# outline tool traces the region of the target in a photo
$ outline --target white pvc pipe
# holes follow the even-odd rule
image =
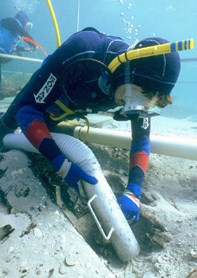
[[[137,241],[116,200],[116,198],[111,188],[108,184],[102,172],[101,168],[92,151],[83,143],[79,140],[68,135],[52,133],[53,138],[66,157],[81,167],[84,171],[97,178],[98,182],[96,185],[91,185],[83,181],[85,191],[89,199],[88,206],[97,225],[101,233],[105,239],[110,241],[119,257],[123,261],[128,261],[139,254],[140,249]],[[23,134],[8,134],[3,138],[4,145],[9,148],[15,148],[38,153],[38,152],[28,141]]]
[[[150,135],[151,145],[151,152],[154,153],[169,156],[177,157],[186,159],[197,160],[197,140],[193,139],[186,138],[182,138],[177,136],[168,136]],[[109,129],[90,128],[89,130],[88,137],[87,134],[87,128],[78,126],[74,127],[73,136],[83,141],[87,136],[87,143],[88,142],[95,143],[120,148],[125,148],[129,150],[131,146],[131,132],[124,131],[120,131]]]
[[[20,60],[34,62],[42,63],[44,61],[40,59],[38,59],[28,57],[24,57],[15,55],[12,55],[0,53],[0,58],[11,59]]]

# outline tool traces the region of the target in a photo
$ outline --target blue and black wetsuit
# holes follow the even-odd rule
[[[6,113],[6,125],[14,129],[20,124],[17,117],[26,106],[31,106],[34,111],[34,115],[37,111],[41,112],[44,120],[49,120],[52,113],[58,117],[63,112],[58,105],[54,104],[58,99],[71,109],[76,110],[89,108],[93,109],[106,102],[115,105],[111,99],[99,89],[98,80],[104,67],[99,62],[108,65],[119,53],[127,50],[128,44],[118,37],[108,36],[97,31],[81,31],[73,35],[52,54],[47,57],[40,68],[35,72],[30,80],[27,84],[17,96]],[[62,88],[62,81],[64,84],[64,88]]]
[[[99,32],[93,29],[87,29],[73,35],[58,48],[53,54],[48,56],[40,68],[35,72],[30,80],[27,84],[17,96],[3,117],[4,124],[11,129],[15,129],[19,126],[30,142],[54,165],[62,154],[55,142],[52,138],[49,130],[51,124],[56,124],[59,122],[51,120],[59,117],[65,112],[59,103],[63,104],[69,109],[76,111],[87,108],[96,109],[103,107],[111,108],[115,106],[114,101],[101,91],[98,85],[98,81],[103,69],[102,63],[107,65],[119,54],[126,51],[129,46],[121,38],[107,35]],[[150,148],[149,134],[150,130],[150,121],[146,119],[146,126],[144,126],[144,120],[140,119],[132,120],[132,131],[133,141],[130,160],[131,162],[130,181],[141,185],[147,167]]]

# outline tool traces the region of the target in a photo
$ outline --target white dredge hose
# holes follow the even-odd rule
[[[115,250],[121,261],[128,261],[137,256],[140,250],[139,245],[132,231],[119,206],[116,200],[116,198],[111,188],[107,182],[103,174],[100,166],[92,151],[82,142],[80,140],[68,135],[56,133],[52,133],[53,139],[54,139],[64,155],[70,160],[77,164],[85,171],[89,174],[96,177],[99,182],[95,185],[91,185],[87,183],[83,182],[85,191],[89,199],[88,206],[93,217],[103,237],[107,240],[109,240]],[[4,145],[10,149],[21,149],[28,152],[34,152],[39,153],[31,144],[22,133],[20,134],[8,134],[3,138]]]

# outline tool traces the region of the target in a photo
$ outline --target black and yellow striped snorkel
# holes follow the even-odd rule
[[[119,55],[111,61],[111,62],[108,66],[108,67],[112,74],[122,63],[137,59],[165,54],[186,50],[188,50],[194,48],[194,39],[189,39],[185,40],[179,41],[173,43],[169,43],[151,46],[138,49],[130,50]]]

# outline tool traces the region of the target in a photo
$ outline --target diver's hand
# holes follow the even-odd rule
[[[73,187],[79,192],[79,187],[78,182],[81,180],[91,184],[95,184],[98,182],[96,178],[92,176],[91,176],[84,171],[77,165],[65,159],[59,171],[60,176],[62,176],[62,177],[66,183]]]
[[[138,221],[140,213],[140,203],[139,199],[141,192],[141,187],[138,185],[134,184],[130,184],[122,195],[119,196],[117,200],[126,219],[128,220],[129,224],[134,224]]]

